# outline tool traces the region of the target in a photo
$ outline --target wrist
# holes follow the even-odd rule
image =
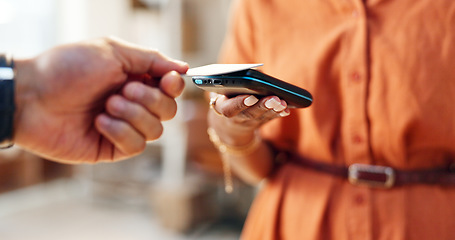
[[[239,146],[246,145],[252,141],[258,134],[258,129],[245,126],[241,124],[234,123],[225,117],[221,117],[210,111],[208,118],[209,128],[215,129],[217,134],[222,142],[228,145],[235,146]]]
[[[38,77],[33,70],[33,63],[32,59],[15,59],[15,70],[16,74],[15,79],[15,88],[14,99],[15,103],[14,124],[15,125],[14,130],[15,140],[17,144],[21,139],[20,133],[18,133],[20,130],[20,125],[22,121],[22,116],[26,105],[32,103],[37,99],[33,100],[32,97],[36,90],[32,88],[39,86],[32,86],[32,80]]]
[[[246,143],[241,145],[236,145],[228,144],[221,140],[221,139],[217,133],[214,128],[208,128],[207,132],[210,140],[219,151],[220,152],[224,154],[225,153],[235,155],[248,155],[258,149],[262,141],[262,140],[257,132],[255,132],[253,138]]]

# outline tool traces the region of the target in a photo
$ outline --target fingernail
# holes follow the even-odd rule
[[[281,118],[282,117],[285,117],[290,115],[290,112],[286,111],[284,111],[280,113]]]
[[[279,112],[283,111],[286,107],[281,104],[278,105],[273,108],[275,110],[273,111]]]
[[[278,105],[276,104],[281,104],[277,101],[275,101],[277,100],[273,98],[271,99],[270,99],[265,102],[265,106],[269,109],[273,109]]]
[[[252,106],[258,102],[258,99],[254,96],[250,96],[248,97],[244,100],[244,104],[249,107]]]

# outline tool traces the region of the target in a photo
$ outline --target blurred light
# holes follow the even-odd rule
[[[12,21],[14,16],[14,9],[10,1],[0,0],[0,24],[4,24],[8,23]]]

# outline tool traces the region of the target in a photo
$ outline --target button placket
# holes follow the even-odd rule
[[[363,163],[367,164],[371,163],[369,145],[369,128],[369,123],[367,113],[368,89],[369,82],[368,81],[368,42],[367,19],[363,17],[364,13],[363,9],[362,2],[354,2],[354,6],[353,10],[357,11],[361,17],[357,21],[353,22],[353,28],[349,37],[349,50],[346,61],[347,70],[344,74],[346,94],[345,98],[346,102],[344,116],[347,124],[344,138],[347,149],[345,153],[347,164],[359,163]]]
[[[359,72],[355,71],[351,73],[349,77],[349,79],[353,82],[360,82],[361,80],[361,76]]]
[[[355,144],[360,144],[364,143],[364,140],[361,135],[357,134],[354,133],[352,137],[352,142]]]
[[[348,228],[350,239],[359,239],[366,240],[371,239],[371,227],[370,222],[365,219],[370,219],[371,209],[371,194],[370,189],[366,188],[352,186],[351,191],[351,197],[349,205],[349,209],[348,213],[346,217],[346,223]]]
[[[366,107],[368,82],[363,80],[366,73],[359,67],[368,67],[361,61],[357,61],[363,57],[361,57],[363,53],[362,49],[356,49],[354,50],[359,58],[353,59],[352,66],[358,67],[353,70],[349,71],[345,74],[345,86],[349,95],[346,96],[347,102],[345,118],[349,127],[347,128],[345,140],[349,150],[346,153],[347,164],[360,163],[368,164],[369,162],[368,130],[367,119],[365,108]],[[355,40],[359,42],[359,39]]]

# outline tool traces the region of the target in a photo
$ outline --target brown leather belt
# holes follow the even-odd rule
[[[371,187],[390,188],[396,186],[401,186],[411,184],[425,184],[448,185],[455,185],[455,171],[449,166],[444,168],[440,168],[420,170],[412,170],[406,171],[394,169],[390,167],[364,164],[352,164],[349,167],[329,164],[294,156],[289,159],[293,159],[292,163],[302,167],[348,179],[351,184],[358,185],[366,185]]]

